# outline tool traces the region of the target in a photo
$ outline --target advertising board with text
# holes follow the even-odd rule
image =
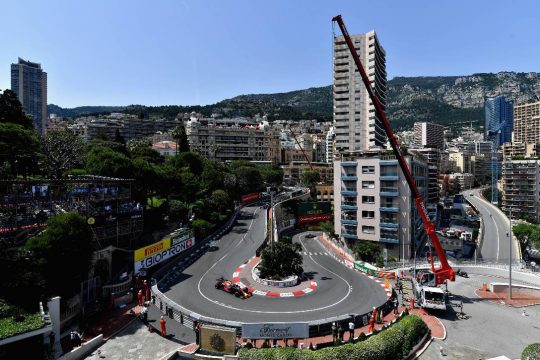
[[[134,257],[134,267],[135,273],[139,273],[141,269],[147,269],[175,256],[188,249],[194,245],[195,241],[191,231],[186,232],[188,233],[183,232],[179,234],[174,233],[160,241],[145,247],[135,250]]]
[[[309,323],[244,323],[242,326],[242,338],[255,339],[302,339],[309,338]]]
[[[302,203],[297,203],[297,216],[299,224],[308,223],[319,222],[331,220],[333,216],[332,207],[330,202],[306,202]]]

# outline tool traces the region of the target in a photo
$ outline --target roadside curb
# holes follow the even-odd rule
[[[314,280],[309,280],[309,286],[304,289],[298,290],[291,292],[280,292],[272,291],[254,290],[248,287],[252,291],[253,295],[271,297],[277,298],[298,297],[314,292],[317,288],[317,284]],[[242,271],[250,261],[254,259],[253,257],[245,263],[239,266],[233,274],[232,279],[233,283],[243,288],[247,286],[240,281],[240,275]],[[286,289],[285,287],[281,289]]]

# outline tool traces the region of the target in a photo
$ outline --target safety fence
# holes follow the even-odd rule
[[[241,335],[241,322],[218,319],[207,317],[185,308],[172,300],[162,293],[160,286],[163,280],[173,273],[182,271],[193,263],[197,258],[203,254],[202,247],[207,247],[210,241],[215,241],[227,231],[231,228],[235,220],[241,209],[238,208],[227,223],[216,232],[199,243],[199,249],[191,249],[191,253],[198,254],[198,256],[184,257],[185,261],[177,261],[167,265],[155,273],[152,278],[153,303],[160,309],[161,313],[189,328],[193,328],[194,320],[202,324],[225,326],[235,329],[239,338]],[[367,325],[372,312],[372,310],[363,314],[349,314],[317,320],[309,323],[309,337],[330,335],[332,332],[332,323],[336,322],[345,328],[348,328],[348,322],[353,321],[356,327],[362,327]],[[385,303],[377,307],[382,316],[388,314],[392,309],[393,304],[390,297]]]

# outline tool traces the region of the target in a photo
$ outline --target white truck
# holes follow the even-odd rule
[[[430,272],[420,271],[417,274],[416,278],[413,278],[413,292],[418,305],[423,308],[431,309],[446,310],[446,294],[442,288],[435,286],[435,281],[434,274]]]

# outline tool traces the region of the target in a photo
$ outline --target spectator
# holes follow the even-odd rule
[[[337,327],[336,322],[334,322],[333,321],[332,326],[333,343],[336,344],[337,344],[338,335],[338,331]]]
[[[161,334],[164,338],[166,335],[166,322],[163,316],[161,316],[160,323],[161,330]]]
[[[143,308],[141,312],[141,319],[146,325],[148,318],[148,309],[145,304],[145,306],[143,306]]]
[[[397,315],[398,313],[398,301],[396,297],[392,299],[393,303],[393,311],[394,315]]]
[[[340,342],[343,342],[344,334],[345,330],[341,325],[340,323],[338,326],[338,330],[339,338]]]
[[[349,328],[349,341],[352,342],[354,341],[354,333],[355,325],[352,319],[351,320],[348,324]]]

